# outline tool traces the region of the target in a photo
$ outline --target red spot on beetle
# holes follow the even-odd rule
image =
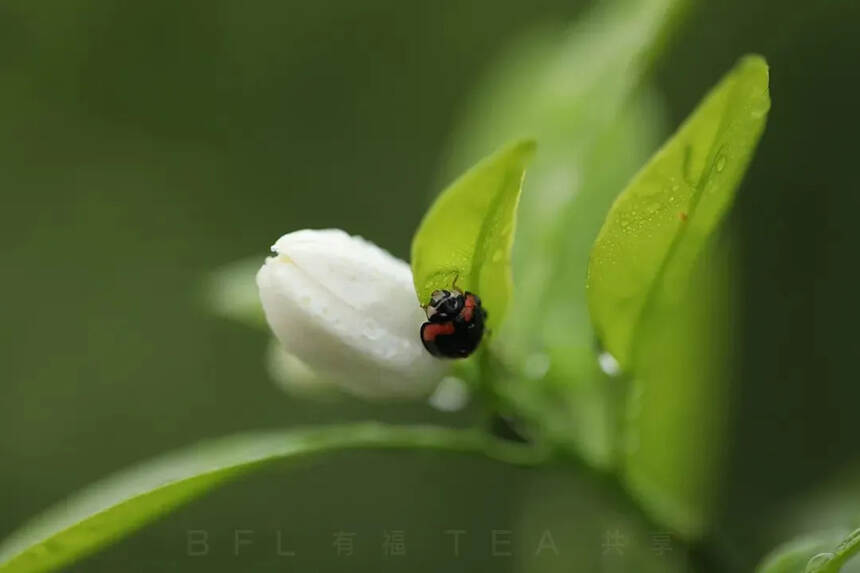
[[[461,311],[463,320],[467,322],[471,322],[473,318],[476,305],[475,297],[469,293],[465,298],[463,310]]]
[[[444,323],[429,323],[423,328],[421,333],[422,339],[431,342],[435,340],[438,335],[449,335],[455,333],[455,327],[453,322],[446,322]]]

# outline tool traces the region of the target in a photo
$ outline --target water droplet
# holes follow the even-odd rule
[[[808,562],[805,571],[807,573],[813,573],[819,570],[820,568],[834,557],[834,553],[819,553],[811,558]]]
[[[469,395],[468,385],[461,379],[451,376],[446,376],[440,382],[436,389],[428,400],[430,405],[441,411],[448,412],[453,412],[461,409],[468,403]]]
[[[382,332],[373,321],[365,321],[363,329],[364,334],[367,339],[372,341],[377,339],[381,337]]]
[[[598,360],[601,370],[609,376],[617,376],[620,372],[620,366],[616,359],[609,353],[604,351],[598,356]]]
[[[753,107],[750,109],[750,116],[756,119],[763,117],[769,110],[770,106],[767,88],[761,94],[752,94]]]
[[[726,165],[727,161],[725,155],[721,153],[716,159],[715,168],[718,173],[723,171]]]
[[[544,353],[536,353],[529,356],[526,360],[524,366],[524,373],[528,378],[535,379],[542,379],[547,373],[551,366],[551,361],[548,355]]]

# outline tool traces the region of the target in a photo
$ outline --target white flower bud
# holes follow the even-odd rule
[[[360,237],[353,237],[340,230],[302,230],[282,236],[271,249],[277,254],[268,258],[257,274],[257,282],[267,321],[284,348],[322,378],[335,383],[345,391],[368,398],[413,398],[428,394],[443,375],[445,364],[428,353],[421,344],[419,330],[425,316],[416,297],[409,265]]]

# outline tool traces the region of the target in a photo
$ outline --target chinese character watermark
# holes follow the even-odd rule
[[[383,555],[386,557],[393,557],[406,556],[405,530],[384,530]]]
[[[351,532],[346,532],[341,530],[333,533],[334,540],[332,545],[336,550],[337,556],[352,556],[354,552],[354,539],[357,533]]]
[[[627,545],[628,541],[627,536],[618,528],[606,531],[602,545],[604,555],[608,555],[612,554],[622,556],[623,552]]]
[[[650,534],[650,546],[652,551],[659,557],[663,557],[667,552],[672,551],[672,536],[671,532],[665,531],[655,531]]]

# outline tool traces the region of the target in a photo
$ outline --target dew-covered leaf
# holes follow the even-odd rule
[[[506,310],[511,290],[511,271],[510,254],[521,188],[526,167],[534,152],[534,141],[522,141],[506,147],[481,161],[459,178],[438,196],[422,221],[412,243],[411,262],[416,291],[421,302],[426,303],[435,289],[451,289],[455,282],[459,289],[479,294],[488,313],[488,326],[491,331],[499,324]]]
[[[637,175],[614,203],[592,249],[588,270],[589,308],[599,337],[604,345],[623,367],[630,367],[638,328],[648,305],[657,296],[671,297],[686,283],[691,269],[731,203],[763,130],[770,105],[767,63],[760,57],[750,56],[743,59],[706,97],[675,134]]]
[[[658,146],[665,133],[662,100],[643,80],[689,3],[685,0],[603,0],[568,25],[546,25],[529,31],[506,48],[473,92],[452,140],[444,172],[449,178],[504,141],[525,136],[536,138],[540,151],[529,168],[520,204],[512,257],[516,319],[504,322],[493,340],[493,350],[504,362],[512,375],[494,384],[515,415],[526,420],[532,431],[575,450],[591,464],[606,468],[614,462],[617,439],[617,400],[624,386],[601,371],[595,356],[594,334],[588,314],[584,276],[590,250],[613,199]]]
[[[704,534],[719,491],[730,387],[728,331],[731,320],[731,242],[715,241],[717,226],[730,205],[764,127],[769,104],[767,64],[759,57],[745,57],[709,94],[674,135],[629,184],[612,207],[591,253],[588,278],[589,308],[600,340],[633,380],[633,389],[626,402],[624,479],[648,512],[686,537],[694,538]]]

